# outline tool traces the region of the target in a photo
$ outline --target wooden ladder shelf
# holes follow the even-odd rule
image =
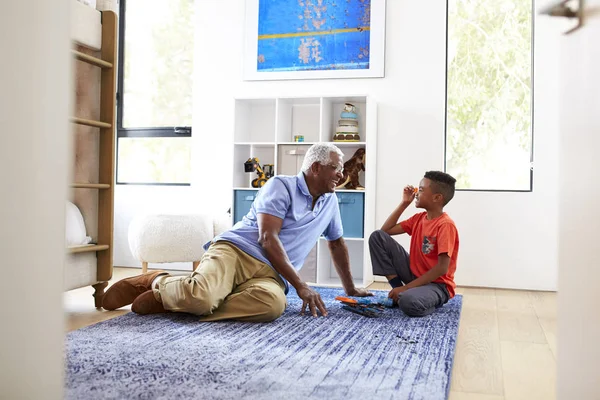
[[[74,189],[91,189],[98,190],[97,237],[98,244],[68,247],[67,252],[73,254],[91,252],[96,252],[97,260],[97,284],[93,285],[95,289],[96,306],[100,308],[104,289],[112,276],[113,268],[114,195],[115,158],[116,140],[115,129],[117,54],[117,40],[118,30],[117,15],[111,11],[101,11],[102,34],[100,54],[98,58],[72,48],[71,54],[75,59],[100,68],[100,111],[99,120],[86,119],[75,116],[70,118],[70,122],[79,125],[91,126],[99,129],[98,179],[99,183],[74,182],[69,186]]]

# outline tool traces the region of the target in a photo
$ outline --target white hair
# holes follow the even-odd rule
[[[338,147],[330,143],[316,143],[309,148],[304,158],[301,170],[305,172],[309,171],[312,165],[316,162],[325,165],[329,164],[331,161],[331,153],[337,153],[342,161],[344,155]]]

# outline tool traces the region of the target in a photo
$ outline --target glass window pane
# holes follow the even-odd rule
[[[180,138],[164,137],[120,137],[118,143],[118,162],[117,183],[172,183],[189,184],[191,180],[191,137]]]
[[[531,190],[530,169],[532,141],[532,19],[532,0],[450,0],[448,15],[448,63],[447,86],[446,171],[457,178],[457,188],[463,189],[518,190]]]
[[[193,60],[193,0],[126,0],[125,27],[123,110],[123,127],[127,128],[192,126],[192,82]]]

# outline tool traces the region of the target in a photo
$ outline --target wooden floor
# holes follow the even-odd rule
[[[463,294],[463,305],[452,377],[450,400],[550,400],[555,398],[556,364],[556,293],[472,288],[458,288],[457,293]],[[128,307],[114,312],[94,309],[91,287],[71,291],[64,294],[64,302],[68,331],[77,329],[130,312]],[[141,273],[140,269],[126,268],[115,268],[113,281]],[[386,283],[373,283],[371,289],[389,289]]]

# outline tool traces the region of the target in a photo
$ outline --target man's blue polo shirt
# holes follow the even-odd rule
[[[279,238],[293,267],[298,271],[302,268],[304,261],[320,236],[324,235],[327,240],[337,240],[343,235],[343,231],[336,193],[329,193],[319,196],[313,210],[312,206],[313,198],[308,189],[304,174],[300,172],[297,176],[276,176],[268,180],[265,186],[260,189],[247,215],[229,230],[218,236],[204,246],[205,250],[214,242],[223,240],[233,243],[241,250],[271,266],[264,250],[259,244],[257,214],[261,213],[275,216],[283,220]],[[286,293],[289,286],[282,276],[286,286]]]

